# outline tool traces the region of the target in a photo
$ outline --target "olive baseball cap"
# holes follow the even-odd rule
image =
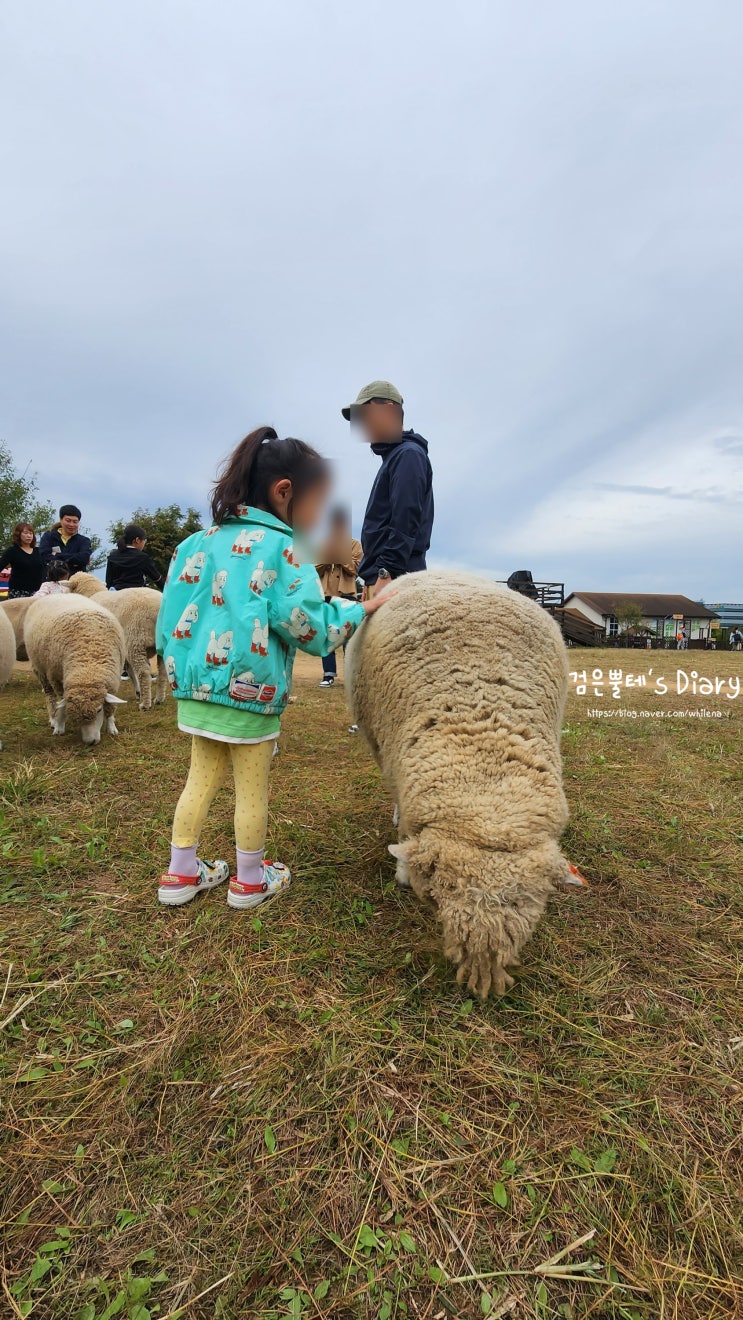
[[[350,421],[352,409],[359,407],[375,399],[387,400],[403,406],[403,397],[397,388],[388,381],[380,380],[375,380],[363,387],[360,391],[355,401],[349,406],[342,408],[342,415],[346,420]]]

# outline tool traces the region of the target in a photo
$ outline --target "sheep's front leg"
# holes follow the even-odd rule
[[[111,736],[118,736],[118,729],[116,725],[113,710],[110,704],[104,702],[104,714],[107,733]]]
[[[139,709],[148,710],[151,706],[151,673],[146,653],[138,651],[130,655],[128,662],[136,695],[139,702]]]

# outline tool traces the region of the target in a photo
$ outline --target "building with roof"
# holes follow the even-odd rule
[[[720,628],[729,629],[737,627],[743,627],[743,603],[727,603],[717,602],[711,603],[707,602],[708,608],[714,611],[718,618]]]
[[[575,611],[608,638],[618,637],[620,629],[617,612],[621,613],[623,605],[636,604],[642,612],[641,630],[656,640],[672,641],[681,630],[685,630],[689,641],[704,645],[710,636],[711,629],[717,622],[716,610],[680,594],[655,594],[624,592],[594,592],[578,591],[570,593],[565,602],[565,610]]]

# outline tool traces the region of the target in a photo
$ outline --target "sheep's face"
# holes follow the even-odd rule
[[[100,742],[101,731],[103,720],[103,705],[101,705],[92,719],[86,722],[81,724],[81,734],[83,743],[87,745],[93,745]]]
[[[502,995],[514,982],[507,969],[518,965],[519,953],[536,926],[554,882],[564,875],[567,866],[555,841],[544,841],[531,849],[509,852],[481,849],[423,830],[420,835],[389,848],[398,859],[398,879],[407,880],[418,895],[433,900],[442,924],[445,955],[457,966],[457,981],[485,999],[491,991]]]
[[[115,736],[117,732],[112,710],[113,704],[125,704],[121,699],[103,690],[101,693],[85,694],[68,693],[58,708],[57,720],[61,727],[56,728],[54,732],[64,732],[66,721],[69,720],[80,725],[82,742],[87,745],[94,745],[100,742],[102,726],[105,717],[108,732]]]

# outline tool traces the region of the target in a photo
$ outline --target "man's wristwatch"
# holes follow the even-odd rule
[[[386,568],[380,567],[378,570],[378,579],[385,580],[391,580],[392,575]]]

